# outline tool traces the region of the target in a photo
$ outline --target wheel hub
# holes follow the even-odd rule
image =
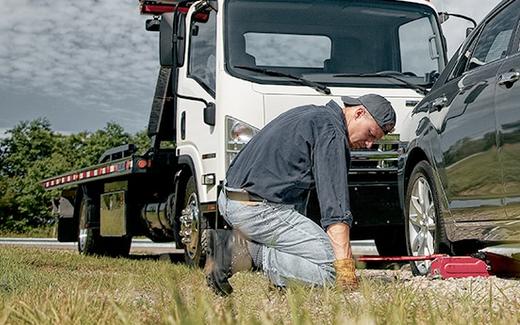
[[[197,252],[198,244],[199,246],[200,228],[200,211],[198,205],[198,199],[196,194],[192,193],[189,198],[188,203],[182,211],[180,218],[181,225],[180,234],[182,243],[186,246],[186,251],[190,257],[194,256]]]
[[[78,239],[79,249],[82,253],[84,251],[88,234],[87,235],[86,220],[86,208],[83,202],[80,206],[79,217],[79,232]]]

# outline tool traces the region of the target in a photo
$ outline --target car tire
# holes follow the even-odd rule
[[[409,256],[429,255],[439,253],[449,253],[449,248],[450,244],[447,238],[443,222],[442,214],[439,201],[439,196],[434,183],[434,173],[433,169],[429,163],[425,161],[420,161],[414,168],[410,176],[407,186],[405,201],[405,231],[407,252]],[[431,261],[416,261],[410,263],[413,275],[427,275],[430,270]]]
[[[185,261],[187,265],[195,267],[203,267],[205,262],[207,242],[206,236],[207,222],[200,210],[200,203],[195,178],[196,177],[190,176],[186,182],[185,191],[179,218],[180,230],[184,251]]]

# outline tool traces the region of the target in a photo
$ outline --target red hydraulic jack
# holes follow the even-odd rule
[[[383,256],[367,255],[358,257],[356,261],[365,262],[395,262],[422,261],[431,260],[429,275],[442,278],[484,277],[492,275],[511,277],[520,277],[520,260],[510,257],[489,252],[480,251],[472,256],[450,256],[443,254],[436,254],[424,256]]]

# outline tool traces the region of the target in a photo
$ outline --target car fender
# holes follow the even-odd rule
[[[422,160],[426,160],[432,167],[434,171],[434,177],[433,182],[439,198],[440,208],[442,212],[448,239],[453,238],[454,225],[448,203],[448,197],[445,189],[446,179],[446,175],[444,167],[444,158],[442,154],[439,133],[444,122],[439,122],[439,117],[435,114],[433,119],[430,110],[418,108],[411,117],[407,128],[411,134],[410,139],[404,146],[400,164],[399,176],[399,195],[404,212],[406,191],[409,177],[415,165]],[[447,115],[448,108],[447,106],[443,115]]]

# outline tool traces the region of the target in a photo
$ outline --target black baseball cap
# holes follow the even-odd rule
[[[396,122],[396,114],[390,102],[383,97],[379,95],[375,94],[368,94],[355,98],[347,96],[342,96],[341,99],[346,106],[356,106],[360,105],[364,106],[374,119],[386,135],[393,130]]]

